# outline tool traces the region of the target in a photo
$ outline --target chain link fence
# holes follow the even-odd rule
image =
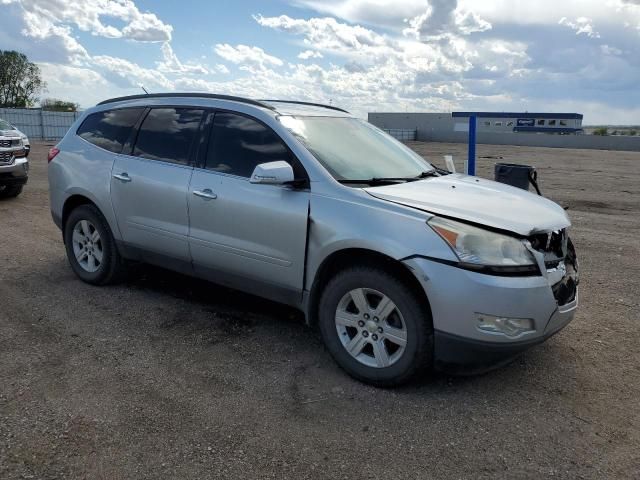
[[[40,109],[32,109],[0,108],[0,119],[4,119],[28,136],[30,140],[49,140],[53,141],[61,139],[82,112],[65,112],[47,111]]]

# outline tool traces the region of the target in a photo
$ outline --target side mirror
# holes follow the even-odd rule
[[[285,161],[275,161],[273,162],[263,163],[256,166],[250,179],[250,183],[261,184],[281,185],[290,182],[294,182],[294,174],[291,165]]]

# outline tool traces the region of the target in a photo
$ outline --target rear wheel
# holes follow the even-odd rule
[[[81,205],[72,211],[65,224],[64,236],[67,256],[73,270],[83,281],[96,285],[103,285],[117,282],[121,279],[125,271],[125,267],[117,249],[114,239],[108,224],[97,208],[92,205]]]
[[[23,187],[22,185],[18,186],[10,186],[0,187],[0,198],[12,198],[16,197],[22,193]]]
[[[432,322],[429,310],[423,298],[415,293],[411,285],[399,278],[383,270],[360,267],[354,267],[340,273],[328,282],[322,294],[319,305],[319,320],[322,337],[329,351],[340,366],[351,375],[362,381],[379,386],[394,386],[408,381],[431,366],[433,354]]]

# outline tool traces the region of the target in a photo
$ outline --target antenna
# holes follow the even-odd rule
[[[144,85],[141,84],[140,86],[143,91],[144,91],[146,95],[149,95],[149,92],[145,89]]]

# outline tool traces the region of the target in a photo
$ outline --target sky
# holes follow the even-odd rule
[[[19,50],[40,66],[47,88],[46,96],[77,102],[85,108],[109,97],[142,93],[141,84],[150,92],[193,91],[329,103],[345,108],[364,118],[369,111],[448,112],[457,110],[583,112],[585,124],[640,124],[640,0],[164,0],[0,0],[0,50]]]

